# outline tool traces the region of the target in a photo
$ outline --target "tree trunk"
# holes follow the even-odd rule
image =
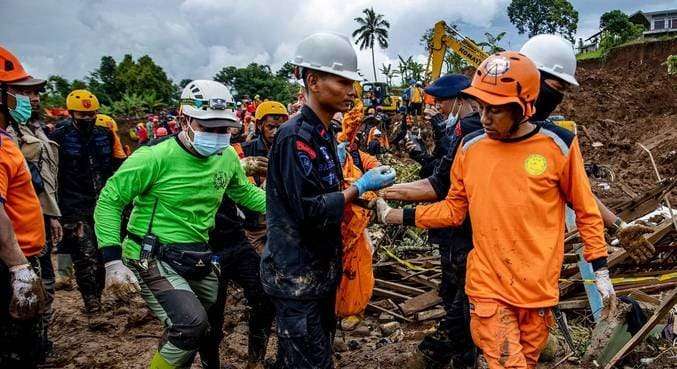
[[[371,50],[372,58],[372,62],[374,77],[374,82],[378,82],[376,74],[375,64],[374,53],[374,48],[372,45]]]

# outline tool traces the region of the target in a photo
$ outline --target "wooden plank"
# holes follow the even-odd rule
[[[417,318],[416,320],[420,322],[423,321],[430,320],[439,319],[445,316],[446,315],[446,311],[442,308],[435,308],[437,309],[433,309],[420,312],[417,314]]]
[[[427,292],[424,290],[419,288],[413,287],[406,285],[384,280],[376,278],[374,283],[378,286],[386,288],[393,291],[397,291],[397,292],[415,296]]]
[[[412,322],[414,321],[401,315],[393,311],[379,306],[371,303],[367,303],[367,308],[369,308],[382,312],[389,314],[401,320],[408,322]]]
[[[571,299],[569,300],[564,300],[560,301],[558,305],[561,311],[562,310],[570,310],[583,309],[588,308],[588,300],[586,299]]]
[[[411,299],[411,297],[406,295],[400,294],[399,293],[380,288],[376,287],[373,290],[373,294],[377,296],[380,296],[388,298],[393,298],[405,300]]]
[[[666,317],[677,302],[677,287],[668,293],[668,294],[664,299],[662,304],[645,324],[610,360],[603,369],[612,369],[615,364],[628,353],[632,351],[637,345],[641,343],[656,325]]]
[[[424,286],[436,289],[439,287],[440,283],[436,281],[426,279],[419,276],[409,277],[409,280],[420,284]],[[409,270],[404,267],[397,265],[392,267],[394,271],[404,277],[408,276],[412,274]]]
[[[628,296],[638,301],[640,301],[654,305],[660,305],[662,301],[658,298],[650,295],[640,290],[635,289],[629,292]]]
[[[438,290],[433,290],[410,299],[404,302],[399,305],[400,309],[405,316],[409,316],[415,313],[425,310],[441,303],[442,301],[438,294]]]

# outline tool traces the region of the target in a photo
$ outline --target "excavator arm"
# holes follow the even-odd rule
[[[453,29],[448,27],[444,21],[440,21],[435,24],[431,41],[430,53],[428,63],[429,79],[434,80],[440,78],[442,67],[447,50],[450,49],[455,53],[463,58],[467,63],[477,68],[488,55],[468,37],[462,35]]]

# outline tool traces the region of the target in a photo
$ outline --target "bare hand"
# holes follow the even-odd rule
[[[656,251],[653,245],[648,241],[644,235],[647,234],[653,233],[654,230],[650,227],[638,224],[624,226],[619,232],[619,238],[620,246],[625,249],[631,258],[637,262],[642,262],[646,261],[652,257]]]
[[[246,157],[240,160],[247,176],[265,176],[267,172],[268,162],[268,158],[259,156],[257,157]]]
[[[50,217],[50,221],[49,223],[51,234],[51,239],[52,245],[55,245],[62,241],[63,235],[63,229],[58,218]]]

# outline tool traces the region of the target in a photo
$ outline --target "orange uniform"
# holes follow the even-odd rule
[[[584,243],[584,258],[589,261],[605,258],[607,253],[603,232],[603,222],[591,191],[576,137],[572,133],[551,124],[544,124],[516,142],[504,142],[491,139],[481,130],[467,136],[454,161],[451,177],[452,186],[446,199],[440,202],[415,208],[415,226],[426,228],[439,228],[460,225],[469,211],[472,223],[474,248],[468,255],[466,291],[469,297],[499,300],[515,307],[538,308],[553,306],[558,303],[558,280],[563,259],[565,224],[565,204],[570,203],[575,211],[577,225]]]
[[[389,141],[387,136],[384,131],[383,133],[378,127],[372,127],[369,132],[368,135],[367,142],[371,142],[373,140],[377,140],[380,144],[383,149],[388,149],[389,147]],[[380,131],[380,136],[376,134]]]
[[[19,245],[26,257],[38,255],[44,247],[45,241],[44,221],[39,200],[34,189],[26,162],[20,150],[5,132],[0,129],[0,202],[3,206],[11,222]]]

